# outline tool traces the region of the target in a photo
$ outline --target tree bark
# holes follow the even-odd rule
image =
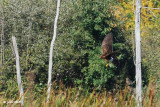
[[[57,24],[59,15],[60,1],[61,0],[57,0],[57,10],[54,24],[53,38],[50,45],[49,61],[48,78],[48,83],[47,98],[47,102],[48,102],[50,97],[51,85],[52,74],[52,70],[53,60],[52,62],[53,56],[53,48],[56,37],[57,28]]]
[[[138,106],[138,107],[142,107],[142,83],[141,68],[141,36],[140,38],[141,32],[140,28],[141,16],[140,18],[141,12],[141,0],[137,0],[136,3],[136,7],[135,22],[135,38],[136,42],[135,40],[136,44],[136,98]]]
[[[16,57],[16,63],[17,77],[17,81],[20,94],[20,95],[21,100],[20,100],[22,107],[24,104],[24,99],[23,92],[23,88],[21,80],[20,68],[19,55],[17,46],[16,39],[13,35],[12,38],[13,46]]]

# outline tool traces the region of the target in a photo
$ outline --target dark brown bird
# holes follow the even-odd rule
[[[101,53],[100,57],[105,59],[107,63],[106,66],[107,68],[109,64],[109,61],[115,65],[117,68],[119,63],[119,62],[117,57],[115,56],[116,52],[113,52],[113,45],[112,47],[113,41],[113,35],[114,34],[110,33],[106,35],[102,43],[102,55]]]

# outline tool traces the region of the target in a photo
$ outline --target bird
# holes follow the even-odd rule
[[[114,51],[116,52],[113,52],[113,35],[114,34],[111,33],[107,34],[104,38],[102,42],[102,47],[101,45],[102,49],[102,54],[99,56],[104,59],[106,59],[104,60],[108,63],[106,63],[106,67],[110,66],[109,65],[109,62],[113,63],[114,66],[118,67],[119,63],[118,59],[115,54],[118,52]]]
[[[127,76],[126,81],[126,85],[129,86],[133,84],[133,83]]]

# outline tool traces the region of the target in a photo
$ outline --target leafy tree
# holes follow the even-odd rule
[[[63,59],[67,58],[67,60],[65,61],[61,61],[61,64],[58,66],[61,66],[60,70],[61,72],[57,72],[57,74],[62,76],[60,76],[64,82],[68,84],[68,80],[70,80],[69,84],[77,84],[85,86],[89,86],[91,88],[95,87],[99,90],[102,88],[109,88],[112,86],[108,84],[110,84],[118,78],[125,82],[123,78],[127,77],[128,76],[132,78],[133,80],[134,76],[134,66],[132,62],[131,48],[130,48],[125,39],[124,35],[125,34],[121,31],[120,26],[114,25],[119,22],[114,18],[114,16],[110,10],[112,9],[108,8],[112,5],[112,1],[100,1],[84,0],[80,1],[74,1],[73,4],[73,10],[68,15],[70,16],[62,28],[65,32],[64,36],[60,36],[64,39],[66,35],[66,39],[65,39],[58,41],[56,49],[58,52],[64,54],[55,56],[55,61],[58,58]],[[111,31],[114,35],[114,50],[118,50],[118,51],[117,55],[120,61],[120,66],[116,69],[111,63],[109,68],[104,67],[106,62],[104,60],[100,59],[99,55],[101,54],[101,43],[106,34],[110,32]],[[68,66],[65,68],[62,67],[66,66],[66,62]],[[58,46],[61,46],[62,49],[59,49]],[[67,47],[69,44],[71,48]],[[64,53],[61,51],[64,51],[68,53]],[[54,70],[57,71],[57,68]],[[62,69],[64,69],[63,73]],[[66,46],[63,45],[65,44]]]
[[[75,85],[87,87],[91,89],[96,88],[100,90],[103,88],[111,88],[115,82],[118,86],[122,86],[125,81],[126,77],[134,78],[134,67],[132,59],[132,55],[131,46],[127,43],[126,36],[120,21],[115,18],[114,9],[113,5],[116,5],[115,1],[105,0],[100,1],[96,0],[74,0],[72,1],[63,1],[61,5],[60,16],[58,27],[58,33],[55,45],[55,52],[53,60],[54,63],[53,68],[53,79],[57,84],[63,82],[67,86],[71,86]],[[12,57],[12,51],[10,47],[10,37],[13,35],[17,37],[18,46],[20,54],[21,70],[25,76],[26,72],[31,72],[35,74],[35,78],[36,90],[46,87],[46,82],[47,78],[49,45],[50,43],[53,31],[53,25],[55,13],[55,7],[56,2],[52,1],[42,1],[38,0],[26,1],[28,0],[20,1],[15,1],[9,0],[5,2],[5,24],[6,22],[5,31],[6,47],[5,52],[8,53],[5,57],[6,66],[4,70],[7,71],[5,75],[6,79],[14,78],[12,72],[15,71],[14,60]],[[100,59],[99,55],[101,54],[101,43],[106,34],[112,32],[114,36],[114,42],[113,47],[116,52],[117,49],[117,56],[120,62],[118,69],[111,64],[110,64],[109,68],[106,68],[104,59]],[[26,81],[24,76],[23,80]],[[28,84],[25,81],[24,84]]]

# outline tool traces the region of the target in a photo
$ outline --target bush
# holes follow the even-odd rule
[[[110,88],[115,85],[109,85],[114,82],[118,79],[121,79],[122,83],[125,83],[125,78],[128,77],[133,80],[134,76],[134,65],[133,63],[130,45],[126,42],[124,33],[121,31],[121,26],[117,26],[119,22],[115,20],[109,8],[109,4],[113,4],[107,0],[102,2],[97,0],[95,1],[89,0],[85,1],[74,1],[72,9],[71,8],[70,13],[66,16],[71,16],[64,20],[69,20],[64,23],[64,26],[61,27],[60,31],[62,30],[66,33],[62,33],[61,37],[58,37],[55,48],[56,52],[55,59],[58,63],[58,65],[56,61],[54,66],[58,66],[60,67],[55,69],[57,75],[62,79],[58,81],[64,80],[64,84],[74,84],[81,85],[85,87],[90,87],[90,89],[97,88],[97,90],[101,90],[103,88]],[[106,62],[98,57],[101,53],[101,43],[106,34],[111,31],[114,36],[114,45],[113,43],[114,50],[118,50],[117,56],[120,61],[120,66],[117,68],[110,64],[110,68],[106,68]]]
[[[114,17],[112,10],[111,5],[115,5],[113,1],[105,0],[100,1],[96,0],[95,1],[89,0],[76,0],[74,1],[62,2],[60,13],[60,17],[58,27],[58,33],[54,49],[53,81],[55,81],[58,83],[63,82],[67,86],[71,86],[75,85],[87,87],[91,89],[97,87],[97,90],[101,90],[103,88],[110,88],[115,85],[110,85],[120,79],[124,83],[126,77],[134,77],[134,68],[130,46],[125,39],[125,32],[122,32],[122,27],[117,23],[120,23]],[[14,60],[12,56],[12,51],[10,47],[9,48],[11,35],[13,35],[17,37],[18,46],[19,50],[21,66],[21,71],[25,73],[28,72],[33,72],[36,74],[35,81],[38,87],[42,88],[47,83],[48,67],[48,61],[50,41],[51,41],[53,30],[53,25],[55,13],[55,7],[56,2],[38,1],[40,0],[26,1],[26,0],[17,2],[8,0],[10,1],[5,1],[5,24],[6,22],[5,30],[6,50],[8,53],[5,58],[6,62],[7,60],[5,71],[9,71],[11,72],[15,71]],[[120,66],[117,68],[110,64],[109,68],[106,68],[105,60],[98,58],[101,53],[101,42],[107,33],[112,32],[114,36],[114,42],[113,46],[114,50],[118,50],[117,56],[120,61]]]

